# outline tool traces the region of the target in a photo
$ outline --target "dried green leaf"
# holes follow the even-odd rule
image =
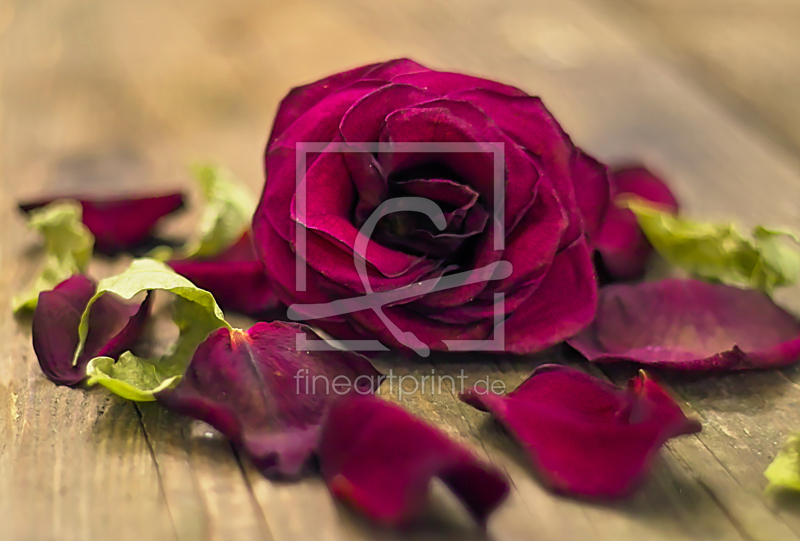
[[[619,202],[634,213],[641,228],[648,240],[666,261],[700,278],[739,287],[757,289],[771,294],[776,287],[791,285],[796,282],[800,273],[800,252],[794,244],[799,240],[791,232],[757,226],[750,236],[744,235],[732,224],[715,224],[691,220],[677,216],[641,199],[633,198]]]
[[[764,472],[764,476],[768,479],[769,483],[767,489],[769,490],[782,489],[787,490],[800,491],[800,434],[795,434],[789,438],[786,444],[773,461]]]
[[[230,328],[212,294],[199,288],[164,264],[151,259],[136,259],[124,273],[99,281],[97,292],[89,302],[82,316],[79,328],[80,341],[73,358],[78,359],[84,345],[88,331],[89,313],[94,302],[103,294],[113,294],[125,299],[130,299],[144,291],[161,290],[172,292],[176,297],[173,312],[173,318],[180,331],[179,337],[168,353],[159,359],[142,359],[128,352],[124,354],[117,363],[105,357],[99,357],[91,360],[87,368],[88,385],[101,384],[122,397],[139,401],[153,400],[153,393],[177,382],[185,370],[195,350],[213,330],[222,327]]]
[[[29,216],[28,227],[44,236],[45,259],[42,268],[30,286],[12,299],[12,307],[15,312],[22,310],[33,310],[37,305],[39,293],[50,290],[63,281],[75,274],[85,273],[92,255],[94,243],[94,237],[82,222],[82,212],[80,204],[74,201],[62,200],[31,212]]]
[[[159,261],[166,261],[172,259],[209,258],[218,255],[235,244],[249,229],[256,204],[256,199],[239,185],[231,172],[226,169],[208,165],[196,165],[191,168],[200,186],[206,205],[201,216],[198,233],[183,246],[175,249],[165,246],[158,246],[151,251],[148,256]]]

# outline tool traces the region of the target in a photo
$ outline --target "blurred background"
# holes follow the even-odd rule
[[[406,55],[434,68],[463,71],[508,82],[542,97],[577,143],[610,162],[642,159],[672,180],[686,200],[710,214],[731,214],[731,199],[716,187],[748,186],[764,180],[763,155],[732,163],[744,151],[742,138],[759,138],[758,146],[780,154],[779,176],[795,176],[800,140],[800,0],[494,0],[292,0],[3,0],[0,6],[2,41],[2,143],[3,191],[10,199],[27,198],[48,189],[116,190],[190,185],[185,164],[200,158],[229,166],[257,193],[262,183],[261,154],[279,100],[291,88],[345,68]],[[778,223],[797,222],[797,208],[768,191],[749,194],[776,208]]]

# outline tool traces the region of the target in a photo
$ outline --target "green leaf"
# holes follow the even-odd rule
[[[99,383],[124,398],[140,401],[154,400],[154,393],[177,382],[184,372],[196,349],[212,331],[223,326],[230,328],[212,294],[195,286],[189,281],[161,262],[146,258],[134,260],[128,269],[120,274],[100,281],[96,293],[89,302],[79,325],[79,344],[72,359],[74,364],[82,351],[88,332],[89,313],[94,302],[103,294],[113,294],[128,300],[145,291],[161,290],[173,293],[176,297],[173,309],[173,318],[180,331],[179,337],[168,353],[159,359],[142,359],[126,351],[117,363],[105,357],[99,357],[91,360],[87,368],[88,385]]]
[[[188,247],[186,257],[213,257],[236,243],[249,228],[256,205],[255,197],[239,186],[232,173],[226,169],[205,165],[196,165],[192,169],[200,185],[207,204],[200,221],[200,239]]]
[[[140,358],[128,351],[123,353],[117,361],[109,357],[98,357],[91,360],[87,367],[88,385],[100,384],[124,399],[141,402],[154,401],[156,392],[175,386],[180,380],[183,374],[175,374],[160,368],[158,364],[146,359]]]
[[[756,227],[750,236],[743,235],[733,224],[714,224],[681,218],[654,205],[637,198],[626,198],[619,203],[634,213],[643,232],[656,251],[668,262],[702,279],[720,282],[737,287],[757,289],[771,294],[775,288],[795,283],[800,275],[800,252],[794,244],[798,241],[796,236],[786,231]]]
[[[194,165],[192,170],[201,188],[206,204],[200,220],[198,235],[176,251],[164,246],[156,247],[148,256],[161,261],[172,259],[203,258],[213,257],[235,244],[249,228],[256,205],[256,199],[240,186],[231,172],[226,169],[208,165]]]
[[[28,224],[29,228],[41,234],[44,238],[45,261],[40,271],[29,287],[12,299],[12,307],[15,312],[22,310],[33,310],[37,306],[39,293],[50,290],[63,281],[75,274],[85,273],[92,255],[94,243],[94,237],[82,222],[82,210],[80,204],[74,201],[65,200],[52,203],[42,208],[31,212]]]
[[[800,433],[790,437],[787,443],[768,467],[763,474],[769,481],[767,490],[783,489],[787,490],[800,491]]]

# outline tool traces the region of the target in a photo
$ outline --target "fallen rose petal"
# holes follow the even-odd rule
[[[168,265],[179,274],[187,278],[198,287],[212,293],[220,306],[225,309],[256,317],[266,314],[278,306],[278,301],[271,288],[262,262],[256,255],[249,232],[234,245],[215,257],[202,259],[169,260]]]
[[[481,525],[509,493],[509,484],[501,473],[478,459],[464,447],[448,438],[442,433],[398,406],[373,396],[351,396],[337,402],[331,409],[322,431],[319,454],[322,475],[333,495],[353,506],[375,521],[385,525],[403,524],[416,516],[425,505],[430,482],[435,477],[440,478],[461,500]]]
[[[543,365],[514,391],[502,397],[478,386],[462,394],[461,400],[480,410],[492,413],[521,443],[545,483],[558,492],[592,498],[616,498],[628,495],[647,472],[652,458],[667,440],[680,435],[698,432],[701,427],[697,421],[686,418],[677,404],[653,381],[643,373],[631,380],[627,389],[623,390],[578,370],[558,365]]]
[[[774,368],[789,365],[800,359],[800,321],[774,303],[767,295],[760,292],[694,280],[673,280],[627,285],[619,284],[601,288],[597,314],[593,324],[567,342],[591,361],[606,362],[627,361],[683,371],[712,371]]]
[[[150,300],[149,296],[140,304],[128,302],[107,294],[95,303],[89,322],[89,331],[84,349],[73,366],[73,355],[79,341],[78,329],[82,314],[96,290],[96,285],[88,278],[82,275],[74,275],[51,290],[40,293],[38,304],[33,316],[32,327],[33,346],[42,370],[49,379],[59,385],[76,385],[86,378],[86,366],[89,360],[97,356],[117,357],[134,343],[140,335],[149,312]]]
[[[27,213],[34,209],[45,206],[56,200],[65,199],[78,200],[83,210],[82,221],[95,237],[95,249],[99,252],[107,254],[130,250],[141,245],[149,239],[156,224],[161,218],[184,207],[184,196],[179,192],[161,196],[135,198],[85,199],[75,196],[67,196],[20,204],[18,208]]]
[[[280,322],[265,323],[261,322],[245,331],[222,328],[215,331],[198,347],[183,378],[176,387],[156,394],[157,401],[170,409],[209,423],[245,451],[266,475],[282,477],[295,477],[301,473],[317,447],[320,424],[331,403],[349,392],[370,393],[377,389],[383,376],[362,356],[348,351],[326,351],[306,352],[297,350],[296,336],[303,333],[312,336],[303,326]]]
[[[633,212],[612,202],[607,209],[600,234],[595,247],[601,256],[604,267],[613,278],[622,279],[636,279],[644,275],[646,264],[653,249],[641,229]],[[678,202],[664,181],[643,166],[629,166],[612,169],[610,179],[616,202],[625,197],[635,196],[657,204],[665,210],[677,214],[679,207]]]

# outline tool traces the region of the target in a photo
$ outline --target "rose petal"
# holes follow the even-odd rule
[[[396,75],[392,78],[392,82],[409,84],[441,96],[446,96],[458,92],[477,88],[490,90],[497,93],[510,96],[526,96],[525,92],[517,88],[494,81],[457,73],[447,72],[438,72],[426,69],[420,72]]]
[[[466,100],[480,108],[516,143],[537,157],[537,165],[541,175],[548,177],[558,193],[568,216],[569,224],[559,248],[565,248],[586,231],[591,243],[599,224],[592,221],[597,215],[597,209],[605,209],[608,204],[609,183],[605,168],[592,165],[593,160],[579,158],[583,153],[577,149],[551,113],[547,109],[540,98],[525,95],[519,96],[510,96],[487,89],[479,88],[474,90],[453,94],[452,99]],[[577,197],[576,190],[581,190],[581,198]]]
[[[635,279],[644,275],[647,260],[652,252],[652,248],[638,225],[636,217],[629,209],[621,208],[612,203],[607,210],[600,233],[597,239],[596,248],[601,255],[604,266],[612,277],[622,279]],[[677,201],[666,184],[658,177],[642,166],[629,166],[612,170],[611,178],[612,190],[616,199],[623,195],[634,195],[657,204],[674,213],[678,212],[679,206]]]
[[[442,433],[398,406],[375,397],[354,395],[338,401],[331,409],[322,431],[319,454],[322,475],[334,496],[345,501],[375,521],[387,525],[406,523],[417,515],[425,504],[430,481],[435,477],[440,478],[461,500],[481,525],[510,492],[508,482],[500,472],[479,460],[465,448],[448,438]]]
[[[162,196],[138,198],[96,199],[84,199],[80,197],[66,196],[28,203],[20,204],[20,209],[26,212],[39,208],[59,199],[73,199],[79,201],[83,210],[82,221],[95,237],[95,248],[98,252],[109,254],[134,249],[148,240],[157,222],[163,217],[184,207],[184,196],[180,192]]]
[[[75,275],[59,284],[55,289],[41,293],[32,323],[33,346],[42,370],[49,379],[59,385],[76,385],[86,378],[86,366],[89,360],[98,356],[116,357],[130,348],[140,335],[149,312],[150,300],[149,296],[140,304],[126,302],[112,295],[105,295],[94,304],[89,323],[89,331],[83,352],[73,367],[73,356],[79,341],[78,329],[82,313],[95,293],[96,285],[88,278],[82,275]]]
[[[647,471],[651,460],[661,446],[670,438],[700,431],[700,423],[685,417],[680,408],[660,387],[643,373],[631,380],[628,390],[623,390],[575,369],[554,365],[545,365],[538,369],[516,389],[503,397],[478,386],[460,396],[462,400],[478,409],[492,413],[522,444],[545,482],[555,491],[592,498],[614,498],[629,494]]]
[[[585,237],[581,237],[578,241],[556,255],[539,287],[530,296],[505,322],[505,336],[506,350],[515,353],[531,353],[540,351],[564,340],[584,329],[594,319],[597,302],[597,287],[594,272]]]
[[[276,139],[303,114],[332,93],[362,79],[390,80],[394,76],[422,71],[428,71],[428,69],[408,59],[397,59],[392,61],[367,65],[333,75],[318,81],[292,89],[286,97],[281,101],[269,139],[270,145]]]
[[[285,183],[286,178],[295,179],[297,171],[296,142],[335,142],[341,118],[354,102],[387,84],[379,81],[362,80],[332,93],[288,126],[282,134],[270,143],[265,158],[265,170],[270,172],[265,183],[265,190],[256,213],[264,212],[277,232],[288,242],[292,237],[290,216],[286,211],[295,197],[296,182]],[[310,169],[321,153],[306,153],[306,170]],[[349,176],[337,180],[344,186],[351,184]]]
[[[609,206],[610,196],[609,171],[607,166],[576,147],[573,156],[571,171],[571,176],[577,205],[581,212],[584,229],[590,243],[590,248],[595,243],[603,225],[603,221]]]
[[[418,88],[407,85],[393,85],[386,86],[367,95],[354,104],[346,113],[340,122],[339,131],[344,142],[352,143],[356,146],[365,142],[377,142],[386,116],[397,109],[436,98],[436,95],[427,93]],[[356,224],[360,226],[387,196],[387,180],[374,155],[368,152],[346,153],[344,157],[358,196],[358,201],[355,211]]]
[[[596,319],[586,330],[569,340],[569,344],[591,361],[607,362],[628,361],[684,371],[711,371],[773,368],[791,364],[800,359],[800,322],[796,317],[777,306],[768,296],[760,292],[693,280],[664,280],[666,281],[628,285],[619,284],[601,288]]]
[[[305,327],[279,322],[256,324],[247,331],[220,329],[213,332],[197,350],[183,378],[176,388],[157,393],[157,400],[168,408],[209,423],[247,452],[258,467],[268,475],[295,477],[301,473],[316,448],[321,421],[332,402],[348,392],[368,393],[378,389],[382,376],[366,359],[354,353],[341,351],[307,352],[296,350],[296,336],[301,332],[313,336]]]
[[[382,141],[394,143],[424,142],[473,143],[503,143],[506,166],[505,223],[506,227],[510,232],[519,214],[529,207],[535,196],[539,174],[535,165],[525,151],[496,126],[493,120],[480,109],[464,101],[441,99],[398,110],[387,116],[381,136]],[[466,184],[481,195],[488,210],[494,201],[494,156],[488,147],[484,152],[404,153],[380,153],[378,159],[387,174],[398,173],[411,167],[436,163],[446,166],[457,176],[457,180]]]
[[[234,245],[222,253],[210,259],[186,260],[176,260],[167,262],[175,271],[188,279],[198,287],[212,293],[220,306],[225,310],[229,310],[252,316],[264,315],[277,307],[279,303],[270,286],[263,263],[256,255],[249,231]]]
[[[380,244],[413,250],[411,252],[426,254],[440,258],[450,255],[463,245],[466,239],[482,233],[489,219],[489,214],[478,201],[480,195],[468,186],[446,179],[431,178],[405,181],[392,181],[388,197],[421,197],[435,202],[441,208],[446,226],[440,231],[427,216],[417,212],[405,211],[392,214],[381,219],[372,238]]]
[[[356,197],[351,184],[340,185],[331,182],[331,178],[349,179],[343,153],[324,153],[309,169],[306,178],[307,213],[301,217],[297,211],[295,198],[291,205],[291,218],[298,223],[304,225],[312,232],[318,232],[325,235],[308,235],[308,252],[317,248],[316,244],[334,242],[352,259],[360,231],[352,223],[352,205]],[[388,248],[377,243],[369,243],[366,252],[361,254],[369,265],[388,278],[401,277],[412,269],[417,268],[432,269],[436,264],[419,256],[413,256]],[[324,268],[316,268],[324,274],[330,269]]]

